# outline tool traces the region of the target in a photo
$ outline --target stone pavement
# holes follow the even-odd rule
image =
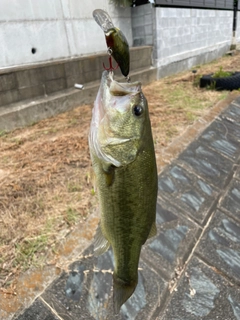
[[[240,157],[240,97],[233,102],[159,175],[159,191],[157,207],[157,219],[158,235],[147,242],[142,251],[139,267],[139,282],[135,293],[122,307],[119,316],[113,316],[112,299],[112,281],[113,259],[111,250],[98,258],[92,257],[92,246],[86,249],[83,258],[69,266],[69,273],[64,272],[20,315],[16,316],[13,320],[75,320],[85,319],[89,320],[116,319],[143,320],[162,319],[166,320],[215,319],[228,320],[240,318]]]

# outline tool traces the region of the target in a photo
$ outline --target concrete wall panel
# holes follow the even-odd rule
[[[67,21],[66,25],[70,48],[70,55],[73,56],[78,55],[79,51],[81,54],[94,53],[101,51],[106,51],[106,44],[104,34],[94,20],[89,19],[87,22],[83,20],[75,20],[71,21],[71,20]]]
[[[228,11],[192,9],[184,9],[160,8],[156,8],[156,44],[157,48],[155,52],[155,61],[157,66],[165,65],[181,59],[188,58],[192,55],[193,56],[216,49],[220,46],[228,45],[230,47],[232,35],[232,23],[233,15],[232,11]],[[166,23],[167,18],[171,22],[174,18],[175,24]],[[177,40],[175,39],[178,38],[178,45],[175,45]]]
[[[18,66],[32,64],[52,60],[65,59],[108,50],[107,49],[103,32],[93,19],[92,15],[93,9],[100,8],[106,10],[112,18],[115,25],[121,29],[124,33],[131,47],[132,41],[131,9],[116,8],[112,5],[110,5],[108,0],[50,0],[46,1],[36,0],[11,0],[11,4],[8,0],[0,0],[0,68]],[[36,52],[32,54],[31,49],[36,48]]]
[[[0,38],[2,38],[0,45],[0,49],[1,53],[0,58],[0,66],[4,67],[18,65],[33,63],[62,58],[69,56],[69,48],[65,30],[65,25],[63,21],[47,21],[43,23],[40,21],[29,21],[27,22],[24,21],[20,22],[13,22],[9,24],[2,24],[0,31]],[[32,54],[32,48],[36,48],[36,53]]]

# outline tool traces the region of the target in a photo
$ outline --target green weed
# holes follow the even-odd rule
[[[193,85],[193,86],[198,87],[200,86],[200,80],[202,76],[202,75],[199,74],[199,75],[194,76]]]
[[[223,100],[224,99],[228,96],[229,92],[227,91],[223,91],[221,95],[220,96],[220,100]]]
[[[15,261],[15,265],[20,265],[25,269],[27,269],[30,265],[34,265],[38,264],[37,261],[39,261],[36,256],[40,253],[45,251],[48,241],[48,239],[47,235],[41,235],[34,238],[26,239],[20,244],[16,244],[16,249],[17,253]]]
[[[166,134],[168,138],[172,138],[174,136],[178,133],[178,130],[173,126],[169,127],[166,131]]]
[[[194,122],[198,117],[199,116],[192,114],[194,113],[188,112],[187,111],[186,116],[187,120],[190,122]]]
[[[219,78],[228,77],[232,75],[232,72],[228,72],[223,70],[223,67],[220,67],[218,71],[214,73],[212,77],[215,78]]]
[[[68,208],[67,208],[65,217],[65,221],[70,225],[74,225],[77,222],[79,214],[80,213],[76,212],[78,211],[70,207]]]
[[[80,192],[82,191],[82,187],[78,184],[71,182],[70,182],[67,187],[68,191],[68,192],[72,193],[70,192]]]
[[[72,126],[70,125],[74,125],[78,124],[79,120],[75,118],[69,120],[69,125]]]
[[[216,81],[212,81],[210,85],[208,86],[207,87],[208,90],[215,90],[216,88]]]

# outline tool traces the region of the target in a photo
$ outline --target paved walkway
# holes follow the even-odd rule
[[[84,258],[70,265],[70,274],[63,272],[32,305],[21,314],[14,318],[18,320],[53,320],[62,319],[66,320],[85,319],[89,320],[116,319],[143,320],[162,319],[166,320],[215,319],[227,320],[240,319],[240,96],[226,108],[205,130],[198,139],[194,140],[159,176],[159,194],[157,208],[157,217],[158,235],[149,241],[142,251],[139,269],[139,283],[134,294],[122,308],[119,316],[112,316],[112,292],[111,288],[113,263],[110,251],[96,259],[92,255],[92,246],[86,249]]]

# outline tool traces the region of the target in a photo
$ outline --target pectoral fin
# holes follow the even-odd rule
[[[156,236],[157,232],[157,229],[155,221],[152,225],[151,229],[149,233],[148,239],[152,238],[152,237]]]
[[[113,165],[109,164],[105,164],[104,166],[103,164],[103,169],[106,181],[107,186],[111,186],[113,184],[115,173],[115,167]]]
[[[103,235],[102,233],[100,223],[97,228],[96,233],[94,239],[94,255],[97,256],[101,255],[109,249],[110,245],[108,241]]]

